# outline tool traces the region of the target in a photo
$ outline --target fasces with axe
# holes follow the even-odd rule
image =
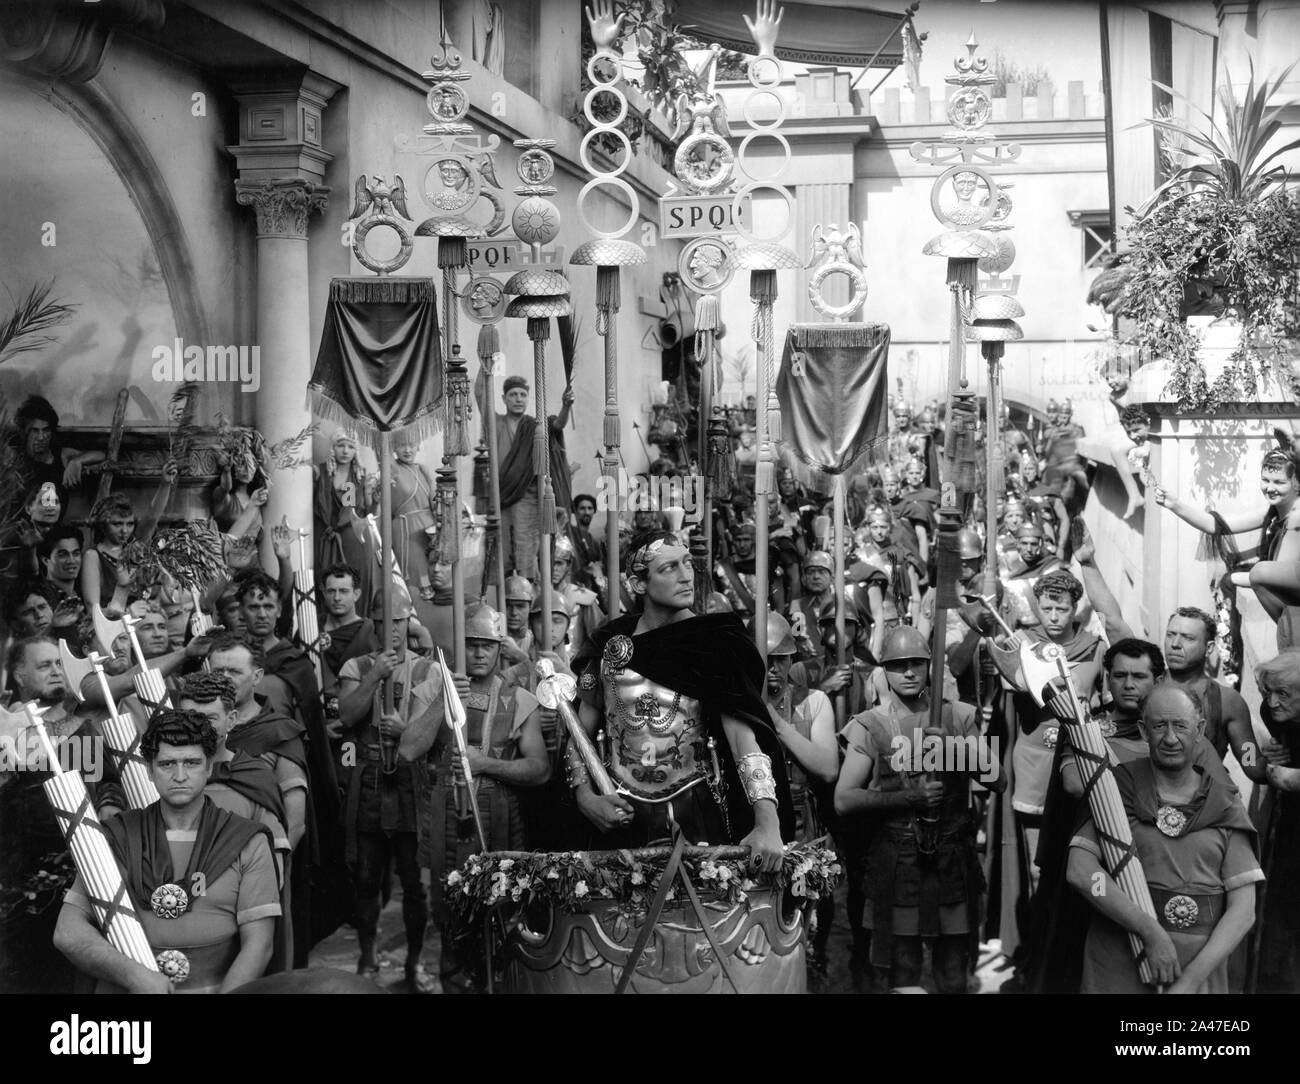
[[[1030,695],[1039,706],[1048,708],[1063,724],[1082,771],[1088,774],[1083,789],[1100,842],[1104,867],[1132,903],[1145,915],[1155,917],[1155,908],[1111,766],[1109,753],[1099,723],[1093,719],[1076,689],[1064,651],[1053,643],[1032,644],[1022,635],[1015,633],[999,615],[990,597],[983,602],[1001,628],[1003,636],[988,639],[988,648],[1002,676],[1011,686]],[[1143,982],[1155,986],[1158,976],[1146,958],[1145,946],[1139,936],[1130,932],[1129,939]]]

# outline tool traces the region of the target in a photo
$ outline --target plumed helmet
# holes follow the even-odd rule
[[[898,660],[917,659],[930,660],[931,654],[928,639],[917,629],[910,626],[901,626],[887,631],[884,640],[880,662],[885,663]]]
[[[803,562],[803,570],[818,568],[823,569],[829,572],[833,570],[833,558],[831,554],[823,550],[811,550],[806,556]]]
[[[480,603],[467,608],[465,615],[465,640],[487,640],[499,643],[504,641],[506,634],[504,617],[498,612],[485,604]]]
[[[506,601],[526,601],[531,603],[533,599],[533,589],[529,580],[523,576],[513,575],[506,578],[504,596]]]
[[[412,601],[406,586],[393,582],[390,587],[392,611],[392,619],[397,620],[411,617],[414,612]],[[372,620],[380,620],[383,616],[383,594],[377,591],[374,596],[370,610],[370,616]]]
[[[984,556],[984,549],[978,533],[970,527],[965,527],[958,531],[956,539],[959,559],[963,560],[976,559]]]
[[[767,619],[766,650],[767,656],[780,655],[794,655],[797,651],[791,627],[787,620],[780,614],[769,612]]]

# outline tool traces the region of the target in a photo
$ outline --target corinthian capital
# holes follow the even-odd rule
[[[266,180],[236,180],[236,200],[240,205],[253,207],[256,214],[258,238],[270,237],[306,239],[307,223],[310,213],[323,211],[328,201],[329,188],[311,183],[300,178],[292,177]]]

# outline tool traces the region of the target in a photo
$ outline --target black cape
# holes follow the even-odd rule
[[[697,616],[634,635],[640,614],[628,614],[604,623],[590,636],[572,665],[575,674],[581,675],[590,667],[598,667],[605,644],[617,634],[631,638],[634,650],[628,666],[652,681],[701,702],[707,732],[715,739],[726,791],[727,811],[737,841],[753,829],[754,818],[720,721],[724,713],[751,727],[761,751],[771,758],[776,785],[782,840],[794,839],[795,821],[783,751],[762,697],[765,672],[761,657],[739,617],[734,612]]]

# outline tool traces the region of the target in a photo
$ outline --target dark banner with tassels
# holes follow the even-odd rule
[[[315,416],[357,426],[359,439],[377,450],[379,433],[388,432],[394,440],[421,441],[440,430],[442,419],[443,380],[435,280],[428,278],[337,278],[332,281],[324,329],[308,393],[309,406]]]
[[[792,325],[788,330],[776,388],[784,426],[783,445],[814,470],[830,476],[848,471],[875,445],[888,439],[886,418],[887,358],[890,336],[889,325],[874,323]]]

